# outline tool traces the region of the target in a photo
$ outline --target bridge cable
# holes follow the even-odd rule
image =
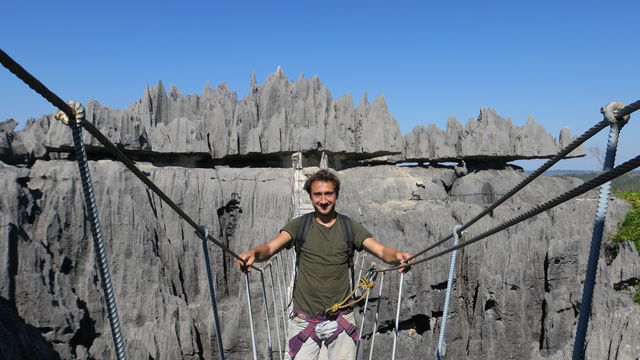
[[[383,272],[400,269],[407,267],[412,267],[416,265],[436,258],[461,248],[465,247],[508,228],[530,218],[539,214],[597,187],[607,182],[640,166],[640,155],[639,155],[591,180],[561,195],[538,206],[491,229],[462,242],[457,245],[444,250],[425,258],[414,261],[413,263],[401,265],[383,269],[373,270],[376,272]]]
[[[459,231],[461,232],[465,230],[483,217],[492,212],[497,207],[534,180],[580,145],[606,127],[610,125],[609,120],[605,119],[596,124],[591,128],[575,139],[554,156],[529,175],[512,189],[486,208],[473,218],[462,225]],[[635,111],[640,109],[640,100],[631,104],[613,112],[616,118],[621,119]],[[441,240],[431,245],[427,248],[415,254],[406,261],[414,259],[453,238],[452,233]]]
[[[134,162],[130,159],[91,123],[87,121],[81,121],[80,125],[98,140],[115,158],[121,162],[148,187],[166,203],[198,232],[202,231],[197,223],[192,219],[180,208],[161,190],[145,175],[137,167]],[[5,52],[0,49],[0,62],[10,71],[24,82],[32,89],[68,116],[70,120],[75,118],[75,113],[71,106],[65,102],[10,57]],[[209,234],[208,239],[233,257],[245,263],[247,262],[233,251]],[[250,267],[261,272],[263,270],[253,265],[252,265]]]

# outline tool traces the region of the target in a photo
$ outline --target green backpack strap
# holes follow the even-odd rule
[[[314,218],[314,212],[310,212],[303,215],[294,240],[294,246],[296,253],[296,271],[298,266],[301,252],[302,246],[307,237],[311,223]]]
[[[349,266],[351,273],[352,286],[355,287],[358,285],[355,282],[355,273],[353,260],[354,248],[354,236],[349,217],[338,213],[337,215],[340,220],[341,225],[343,233],[345,236],[345,240],[347,244],[348,254],[348,260]]]

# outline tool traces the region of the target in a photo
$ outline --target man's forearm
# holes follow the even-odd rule
[[[263,244],[256,246],[253,250],[255,254],[255,261],[258,262],[262,262],[267,261],[271,258],[272,254],[268,245],[266,244]]]

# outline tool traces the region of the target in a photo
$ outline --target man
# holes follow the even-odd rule
[[[322,343],[326,344],[330,359],[354,359],[357,336],[352,308],[335,312],[328,311],[332,305],[342,302],[350,292],[349,250],[343,229],[342,218],[350,222],[354,248],[359,251],[363,249],[387,263],[394,265],[403,264],[412,255],[383,245],[373,238],[371,234],[362,225],[347,218],[338,216],[335,209],[340,189],[340,182],[337,176],[326,170],[321,170],[307,179],[304,188],[309,195],[314,208],[314,212],[306,238],[297,253],[299,257],[293,298],[293,308],[289,323],[289,359],[317,359]],[[266,261],[284,247],[290,248],[301,224],[301,217],[289,221],[275,238],[239,255],[246,263],[236,260],[236,266],[243,272],[250,271],[249,266],[256,262]],[[405,272],[411,269],[407,267],[400,270]]]

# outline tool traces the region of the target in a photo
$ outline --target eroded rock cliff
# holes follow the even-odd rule
[[[240,102],[225,86],[205,90],[202,96],[181,96],[176,88],[165,94],[161,85],[147,90],[145,97],[126,110],[110,110],[95,103],[88,106],[90,118],[108,137],[137,157],[139,167],[186,212],[237,253],[272,238],[292,214],[293,169],[283,166],[283,159],[299,148],[307,151],[304,165],[316,165],[317,149],[328,150],[334,164],[404,151],[407,159],[436,161],[478,157],[503,163],[494,169],[469,168],[465,175],[447,166],[344,166],[338,173],[343,182],[338,209],[364,224],[381,242],[415,253],[452,232],[454,226],[469,219],[527,176],[503,164],[515,154],[524,157],[548,156],[558,144],[538,126],[528,122],[526,131],[512,128],[492,111],[483,111],[480,121],[496,122],[510,134],[520,134],[520,144],[471,122],[466,128],[450,121],[443,146],[417,148],[411,158],[382,99],[355,107],[346,96],[335,101],[317,78],[289,83],[280,70],[259,87],[252,81],[252,92]],[[8,359],[99,359],[115,357],[76,165],[66,157],[71,141],[69,130],[47,117],[31,122],[24,131],[15,132],[13,122],[0,126],[0,213],[0,357]],[[571,355],[596,199],[591,192],[460,251],[446,339],[446,358],[565,359]],[[192,229],[120,164],[102,156],[99,146],[86,135],[93,159],[90,164],[128,356],[132,359],[210,359],[217,350],[202,245]],[[586,353],[596,359],[635,359],[640,351],[640,309],[624,285],[640,280],[640,258],[633,245],[621,244],[617,251],[602,251]],[[409,359],[433,357],[442,315],[449,259],[445,256],[415,267],[405,278],[397,358]],[[248,307],[244,291],[244,277],[230,265],[231,259],[209,244],[227,359],[251,358]],[[541,177],[468,230],[472,236],[579,184],[576,178]],[[376,329],[374,359],[390,358],[399,277],[395,271],[385,275],[379,325]],[[264,304],[259,277],[254,271],[250,278],[259,358],[268,358]],[[630,205],[612,198],[605,234],[612,233]],[[375,296],[370,301],[361,351],[370,352]],[[273,266],[279,270],[290,263],[291,253],[284,251]],[[267,166],[257,154],[278,157],[278,166]],[[291,272],[275,272],[275,294],[280,293],[279,281]],[[366,267],[373,259],[360,256],[359,263]],[[267,271],[267,295],[273,288]],[[234,158],[245,161],[242,166],[234,165]],[[271,316],[274,304],[267,296]],[[472,149],[481,142],[487,149]],[[278,296],[275,308],[283,309]],[[273,340],[277,339],[271,318]]]

